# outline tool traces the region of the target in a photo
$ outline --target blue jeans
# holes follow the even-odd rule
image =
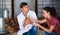
[[[46,35],[58,35],[54,32],[48,33],[48,32],[43,31],[43,34]]]
[[[32,26],[32,29],[31,29],[27,32],[22,35],[37,35],[37,30],[39,29],[35,26]]]

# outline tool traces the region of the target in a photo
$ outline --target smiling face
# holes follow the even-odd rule
[[[50,17],[50,13],[45,10],[43,10],[43,16],[44,18],[48,18],[49,15]]]
[[[24,8],[21,8],[22,11],[26,13],[29,11],[29,7],[30,6],[26,5],[24,6],[22,7]]]

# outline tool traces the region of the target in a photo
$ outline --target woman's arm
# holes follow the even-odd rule
[[[54,30],[55,26],[51,25],[49,29],[45,28],[44,27],[40,25],[39,27],[45,31],[49,33],[50,33]]]
[[[44,23],[48,21],[45,19],[41,20],[31,20],[34,22],[40,23]]]
[[[35,24],[35,26],[39,27],[45,31],[49,33],[50,33],[54,30],[55,26],[53,25],[51,25],[49,29],[45,28],[39,24]]]

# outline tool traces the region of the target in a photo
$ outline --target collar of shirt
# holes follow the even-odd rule
[[[22,13],[26,19],[27,17],[29,13],[29,10],[27,14],[27,15],[24,15],[23,11]]]

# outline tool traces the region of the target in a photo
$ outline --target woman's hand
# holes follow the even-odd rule
[[[40,24],[37,23],[33,25],[36,25],[34,26],[40,27]]]

